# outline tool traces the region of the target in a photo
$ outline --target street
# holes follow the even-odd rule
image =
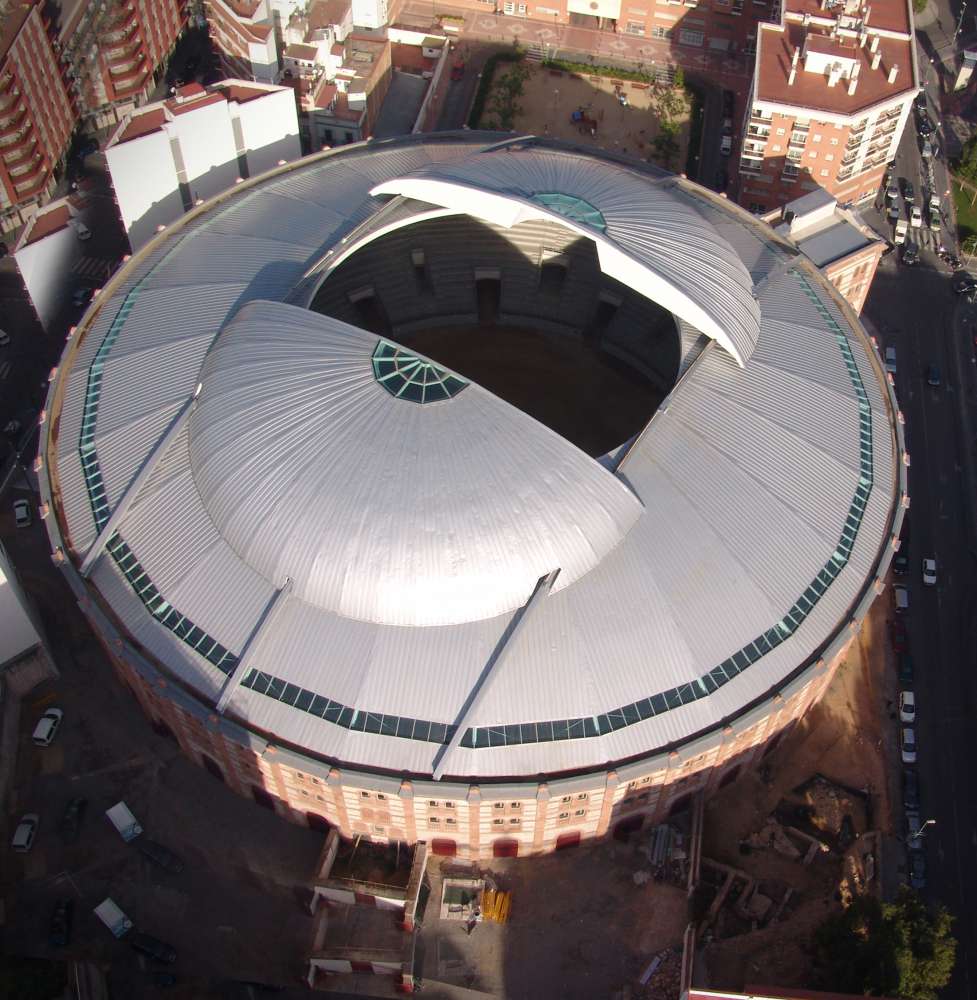
[[[963,1000],[977,994],[977,923],[970,902],[977,887],[977,809],[974,772],[970,766],[972,726],[977,703],[975,600],[974,576],[977,565],[977,527],[974,508],[975,478],[974,426],[977,407],[977,372],[973,334],[977,327],[977,306],[956,299],[950,287],[950,272],[934,253],[932,235],[923,235],[919,265],[904,267],[894,252],[882,260],[862,316],[878,332],[881,347],[897,347],[896,391],[905,420],[911,463],[909,483],[911,502],[908,520],[910,575],[895,580],[910,587],[908,628],[914,665],[922,820],[936,819],[926,836],[929,899],[944,903],[956,917],[957,968],[946,997]],[[916,186],[918,205],[929,183],[921,166],[917,136],[909,123],[901,145],[892,177],[908,179]],[[939,569],[937,586],[923,586],[920,566],[925,557],[935,557]],[[935,164],[935,178],[947,212],[949,204],[945,163]],[[941,373],[940,387],[927,385],[927,369],[933,364]],[[935,87],[929,87],[931,117],[939,118]],[[877,215],[873,222],[883,233],[892,231]],[[944,223],[944,241],[953,246]],[[890,590],[885,596],[892,617]]]

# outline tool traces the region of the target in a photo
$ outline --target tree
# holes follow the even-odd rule
[[[964,145],[956,171],[961,177],[974,183],[977,183],[977,135],[973,135]]]
[[[685,82],[684,71],[681,66],[676,66],[674,74],[674,87],[680,90],[685,89]]]
[[[672,159],[679,151],[678,135],[679,129],[678,125],[668,120],[662,120],[659,124],[659,132],[653,139],[652,143],[656,156],[666,168],[670,167]]]
[[[847,908],[827,919],[818,929],[815,936],[816,964],[821,987],[834,991],[853,994],[898,996],[904,1000],[936,1000],[938,990],[949,982],[955,959],[956,942],[950,933],[952,919],[943,906],[930,910],[916,893],[904,887],[894,903],[882,904],[873,896],[857,896]]]
[[[913,0],[913,8],[915,13],[921,13],[927,7],[928,0]]]

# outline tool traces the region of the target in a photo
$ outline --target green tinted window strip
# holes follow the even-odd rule
[[[454,396],[464,389],[469,383],[440,366],[416,356],[404,348],[382,339],[377,343],[372,359],[375,379],[394,397],[421,404],[445,400]]]

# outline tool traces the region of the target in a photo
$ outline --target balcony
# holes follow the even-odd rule
[[[44,188],[47,182],[49,176],[46,170],[42,170],[36,178],[19,184],[15,182],[14,187],[17,199],[22,200],[30,197],[41,192]]]
[[[120,82],[131,77],[134,73],[140,69],[144,60],[143,54],[139,53],[134,58],[130,58],[116,63],[110,63],[108,68],[114,82]]]
[[[795,132],[791,134],[789,141],[789,146],[805,147],[807,140],[807,133],[797,133]]]
[[[741,175],[757,175],[762,173],[762,160],[759,160],[743,157],[740,162],[740,166],[739,171]]]
[[[770,128],[768,127],[753,125],[748,125],[748,136],[755,139],[764,141],[770,137]]]
[[[135,69],[122,76],[113,76],[112,83],[114,94],[112,100],[130,96],[140,90],[149,75],[149,71],[141,64]]]
[[[772,112],[762,112],[755,109],[751,109],[751,121],[756,122],[764,122],[769,123],[772,119]]]
[[[103,50],[106,61],[110,63],[117,60],[121,60],[133,55],[138,49],[140,45],[140,38],[133,32],[132,37],[125,39],[119,44],[106,47]]]
[[[19,131],[24,125],[27,115],[26,108],[22,107],[19,112],[9,116],[0,123],[0,139],[13,135]]]
[[[36,138],[31,135],[27,144],[3,151],[3,162],[8,167],[13,167],[24,162],[32,156],[37,150],[38,143]]]
[[[18,182],[17,179],[28,180],[37,175],[39,171],[43,172],[45,164],[41,154],[35,153],[30,162],[9,171],[9,176],[14,179],[15,186]]]

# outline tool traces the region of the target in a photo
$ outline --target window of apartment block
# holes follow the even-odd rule
[[[820,176],[825,177],[829,176],[829,171],[826,169],[822,169],[820,172]]]
[[[361,791],[360,794],[361,798],[368,799],[371,797],[371,793],[367,791]]]
[[[588,793],[580,793],[576,796],[578,800],[586,800],[588,797]]]
[[[702,46],[705,38],[704,32],[685,28],[679,28],[679,43],[691,46]]]
[[[832,154],[826,154],[825,156],[825,160],[830,162],[834,160],[834,155]]]
[[[786,133],[785,129],[781,127],[782,128],[777,128],[776,134],[779,136],[784,136]]]
[[[562,802],[567,803],[571,801],[572,801],[572,796],[563,796],[561,800]]]
[[[666,40],[672,38],[672,31],[673,30],[656,25],[654,25],[652,29],[652,37]]]
[[[510,804],[512,809],[517,810],[521,808],[522,803],[520,802],[511,802]]]
[[[493,808],[497,810],[501,810],[505,808],[505,802],[493,802]]]
[[[813,143],[817,143],[821,142],[823,137],[822,134],[814,134],[813,137]]]
[[[628,21],[626,24],[626,33],[636,36],[645,36],[645,22]]]
[[[428,803],[429,807],[433,808],[437,808],[439,806],[439,802],[435,800],[429,800]]]
[[[455,807],[455,803],[450,801],[446,801],[445,803],[444,801],[444,808],[449,809],[454,809]]]
[[[773,144],[771,147],[772,152],[780,152],[783,148],[781,144]]]
[[[446,825],[456,825],[457,820],[453,817],[447,817],[445,821]]]
[[[503,818],[497,818],[493,820],[493,825],[504,825],[505,821]]]
[[[437,825],[440,823],[440,819],[437,817],[428,817],[428,825]]]
[[[521,821],[518,817],[514,817],[509,819],[510,826],[511,825],[517,825],[521,823]]]
[[[575,816],[581,817],[586,815],[586,810],[584,809],[579,809],[574,812]]]
[[[570,816],[570,812],[561,812],[557,815],[559,820],[567,820]]]

